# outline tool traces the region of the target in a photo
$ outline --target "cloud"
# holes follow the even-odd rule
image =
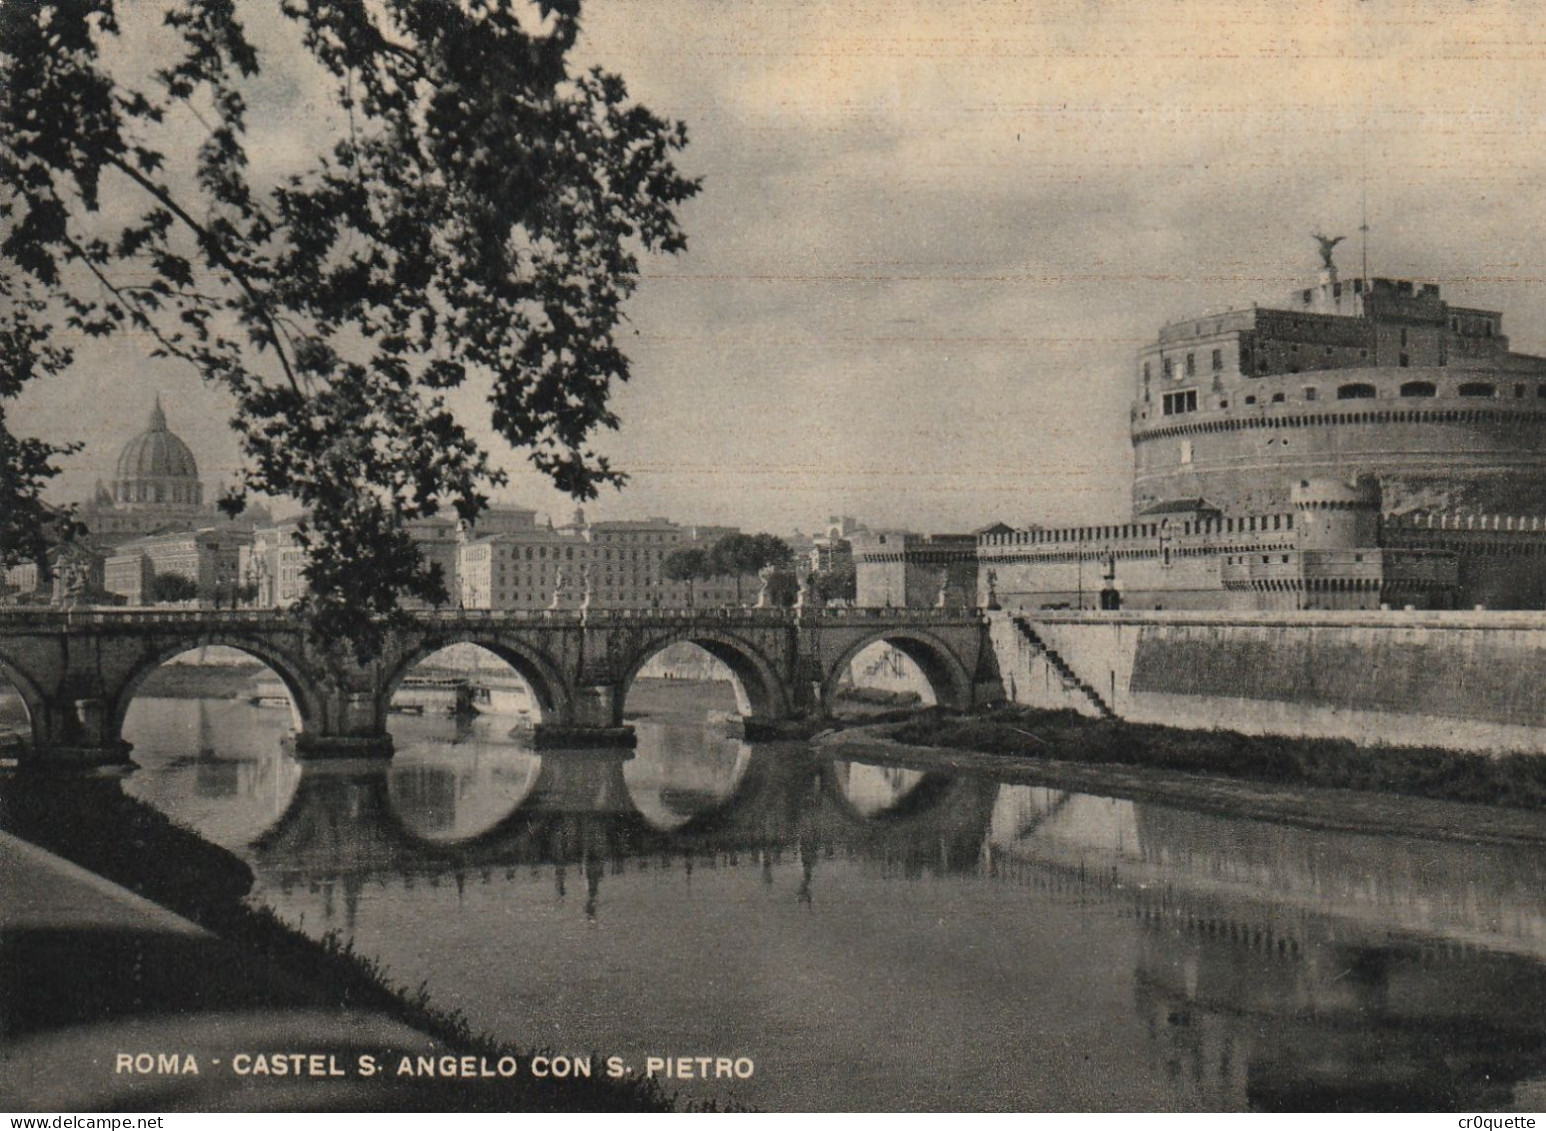
[[[690,252],[645,263],[647,279],[631,306],[636,380],[616,394],[624,429],[598,441],[634,478],[598,511],[785,528],[840,510],[922,528],[966,529],[990,520],[1115,520],[1125,507],[1131,357],[1165,320],[1281,297],[1316,269],[1312,229],[1355,236],[1367,189],[1373,272],[1438,280],[1460,301],[1504,309],[1517,349],[1546,347],[1546,233],[1534,218],[1534,189],[1546,179],[1546,24],[1532,6],[1503,4],[1117,0],[821,0],[632,0],[587,6],[582,54],[626,75],[635,97],[690,126],[685,168],[706,178],[704,194],[685,208]],[[276,80],[260,148],[279,156],[304,142],[328,109],[326,91]],[[520,498],[562,514],[568,505],[508,453]],[[218,425],[188,438],[216,463],[235,455]],[[158,367],[138,388],[181,379]],[[115,372],[135,372],[126,352],[113,353]],[[1338,251],[1347,266],[1359,255],[1356,237]],[[78,399],[94,377],[60,384]],[[34,420],[69,421],[59,404]]]

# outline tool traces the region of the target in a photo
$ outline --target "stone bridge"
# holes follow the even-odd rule
[[[391,637],[379,658],[362,666],[345,649],[327,646],[310,635],[306,623],[280,610],[19,610],[0,613],[0,674],[18,690],[30,718],[31,738],[18,757],[30,766],[114,764],[129,760],[121,725],[142,681],[162,663],[189,650],[217,646],[239,650],[268,665],[290,692],[298,720],[296,751],[303,756],[382,756],[393,750],[386,723],[390,701],[399,683],[422,659],[451,644],[478,644],[506,661],[526,680],[540,709],[537,745],[589,745],[630,740],[621,714],[627,689],[649,658],[673,643],[690,642],[709,652],[732,671],[749,738],[794,720],[821,716],[853,656],[878,641],[894,646],[920,666],[941,705],[963,710],[1002,694],[985,617],[974,608],[944,609],[788,609],[423,612]]]

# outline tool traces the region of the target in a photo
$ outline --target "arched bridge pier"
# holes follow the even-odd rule
[[[301,620],[274,610],[19,610],[0,613],[0,674],[19,692],[30,718],[31,738],[18,757],[32,767],[127,764],[131,752],[121,733],[128,709],[145,678],[165,661],[190,650],[220,646],[242,651],[268,666],[288,689],[296,713],[296,750],[302,757],[387,756],[393,751],[386,721],[393,692],[419,661],[450,644],[477,644],[508,662],[526,681],[542,716],[535,735],[538,746],[605,745],[632,741],[622,713],[627,689],[650,658],[675,642],[695,643],[726,664],[735,679],[748,737],[823,713],[852,657],[877,641],[892,644],[918,663],[942,705],[965,710],[1002,694],[985,619],[978,610],[950,609],[784,609],[437,612],[415,613],[370,664],[359,664],[346,649],[320,647]]]

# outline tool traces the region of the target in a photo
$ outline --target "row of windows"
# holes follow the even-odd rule
[[[1188,352],[1184,359],[1184,376],[1195,377],[1197,370],[1195,352]],[[1223,369],[1223,350],[1215,348],[1211,352],[1211,370],[1220,373]],[[1176,379],[1174,359],[1165,356],[1162,360],[1163,375],[1168,379]],[[1151,362],[1144,361],[1142,368],[1144,383],[1151,381]]]
[[[546,546],[532,547],[500,549],[499,554],[500,558],[532,560],[574,560],[577,546],[553,547],[550,555]],[[614,551],[610,549],[602,551],[592,551],[587,547],[579,547],[581,560],[614,560]],[[616,550],[616,561],[640,561],[641,550],[634,549],[630,551]],[[469,560],[488,560],[488,547],[469,548],[466,553]],[[643,551],[645,561],[659,561],[664,554],[657,549]]]
[[[1337,400],[1376,399],[1379,395],[1377,387],[1368,383],[1356,382],[1339,385],[1334,393]],[[1189,391],[1164,395],[1163,415],[1172,415],[1196,410],[1195,391]],[[1466,398],[1493,399],[1500,395],[1498,388],[1490,382],[1463,382],[1455,387],[1454,395]],[[1403,383],[1397,392],[1401,398],[1425,398],[1439,396],[1439,390],[1435,383],[1428,381],[1412,381]],[[1525,399],[1528,395],[1528,385],[1516,382],[1511,388],[1514,399]],[[1318,386],[1305,386],[1302,391],[1304,401],[1317,401],[1319,396]],[[1285,393],[1277,392],[1272,395],[1268,403],[1277,404],[1285,402]],[[1536,386],[1536,399],[1546,399],[1546,383]],[[1244,405],[1256,405],[1259,399],[1254,393],[1244,396]],[[1218,402],[1219,409],[1227,409],[1230,403],[1226,398]]]
[[[1489,382],[1462,382],[1455,388],[1455,396],[1472,398],[1493,398],[1499,395],[1497,387]],[[1350,383],[1339,386],[1335,392],[1338,400],[1377,398],[1378,392],[1374,385],[1366,383]],[[1409,381],[1399,386],[1399,396],[1404,397],[1433,397],[1438,395],[1437,385],[1429,381]],[[1527,386],[1523,383],[1516,383],[1513,387],[1513,394],[1516,399],[1524,399],[1527,395]],[[1315,387],[1305,387],[1305,400],[1316,400]],[[1546,385],[1537,386],[1537,398],[1546,399]]]

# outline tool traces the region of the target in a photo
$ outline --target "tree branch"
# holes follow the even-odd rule
[[[210,232],[184,209],[181,204],[160,186],[151,181],[117,155],[111,155],[108,159],[109,163],[127,176],[157,200],[188,227],[198,239],[200,244],[218,265],[231,272],[238,284],[255,305],[259,316],[272,333],[274,349],[291,389],[299,396],[305,396],[282,342],[291,342],[288,331],[281,327],[269,310],[267,301],[248,280],[245,274],[225,252]]]

